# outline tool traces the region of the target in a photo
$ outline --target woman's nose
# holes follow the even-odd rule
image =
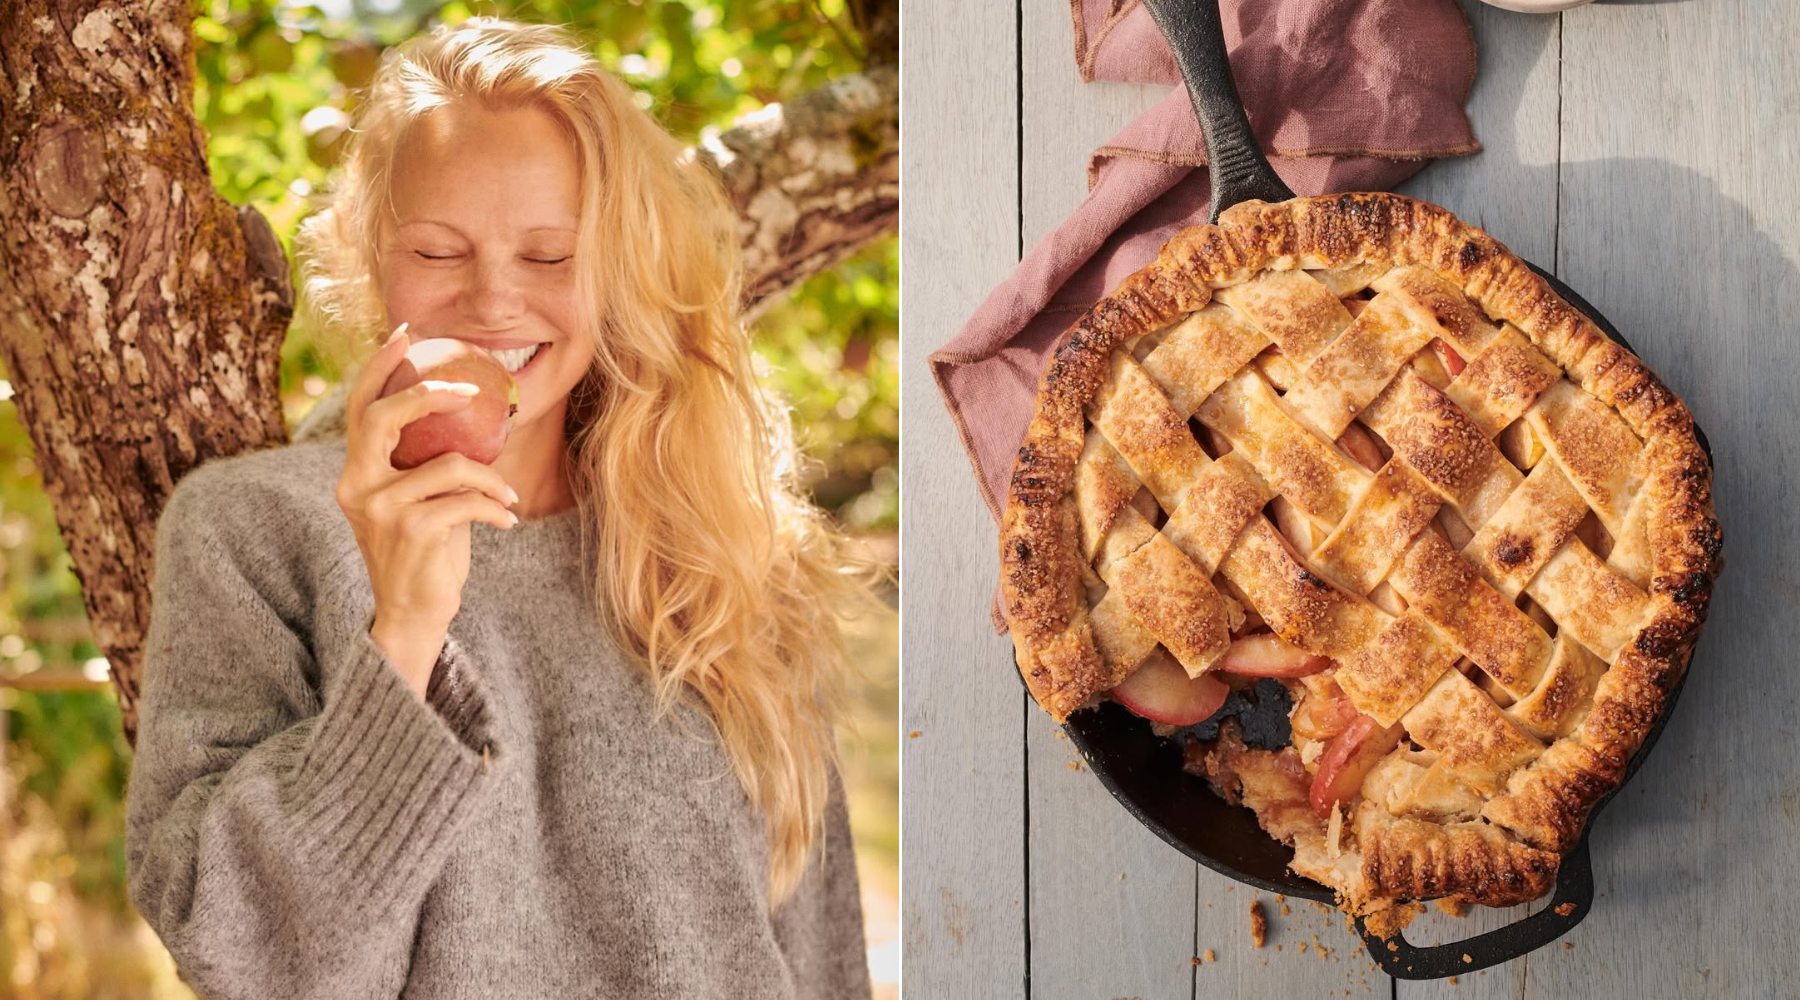
[[[479,261],[470,271],[469,280],[463,291],[463,306],[466,313],[480,326],[490,329],[501,328],[516,318],[523,312],[523,297],[518,286],[517,277],[505,262]]]

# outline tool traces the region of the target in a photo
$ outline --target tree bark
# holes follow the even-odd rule
[[[83,0],[5,0],[0,9],[0,350],[82,591],[95,641],[110,663],[128,740],[134,742],[156,518],[178,479],[204,460],[288,442],[279,395],[280,349],[295,305],[287,261],[271,228],[253,208],[231,206],[212,188],[205,156],[206,137],[193,113],[193,19],[187,0],[142,0],[114,5]],[[893,57],[894,4],[869,4],[869,66],[775,110],[758,113],[698,152],[717,166],[743,219],[746,311],[752,316],[774,297],[898,225],[898,76]],[[293,436],[302,441],[342,434],[342,386],[317,404]]]
[[[899,198],[898,69],[891,66],[879,66],[838,79],[792,102],[755,113],[700,150],[721,175],[742,220],[745,304],[747,317],[754,318],[772,298],[840,260],[882,234],[897,231]]]
[[[124,6],[9,0],[0,15],[0,349],[81,589],[95,641],[109,659],[129,736],[134,736],[155,520],[175,482],[206,458],[286,441],[279,396],[279,350],[294,307],[287,265],[271,228],[255,210],[235,208],[214,192],[193,105],[191,13],[185,0],[161,0]]]

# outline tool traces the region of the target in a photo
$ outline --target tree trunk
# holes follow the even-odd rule
[[[294,307],[286,262],[274,233],[258,212],[229,205],[212,187],[193,103],[191,14],[186,0],[112,6],[8,0],[0,16],[0,221],[0,349],[81,589],[95,640],[112,665],[128,736],[134,736],[155,520],[176,480],[206,458],[286,441],[278,391],[279,350]]]
[[[272,229],[255,209],[234,207],[217,194],[208,176],[204,134],[193,114],[193,20],[188,0],[154,0],[95,6],[87,0],[2,0],[0,14],[0,350],[81,588],[95,640],[110,664],[128,740],[134,742],[156,518],[178,479],[205,460],[287,442],[279,394],[279,353],[295,304],[287,262]],[[749,311],[898,225],[898,79],[892,58],[893,4],[872,5],[869,68],[743,123],[708,150],[742,214]],[[294,437],[305,440],[342,432],[342,387],[317,405]]]

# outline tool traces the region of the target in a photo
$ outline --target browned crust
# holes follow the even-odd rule
[[[1114,344],[1163,326],[1211,301],[1211,291],[1273,267],[1341,267],[1365,261],[1423,265],[1461,289],[1495,320],[1512,323],[1594,397],[1614,407],[1646,444],[1647,535],[1652,557],[1651,616],[1598,684],[1593,707],[1574,732],[1512,778],[1507,793],[1489,803],[1480,841],[1419,820],[1424,847],[1394,839],[1413,830],[1374,830],[1362,849],[1373,895],[1390,898],[1453,894],[1480,901],[1536,898],[1554,877],[1556,854],[1574,844],[1594,803],[1617,783],[1626,764],[1663,711],[1704,622],[1712,587],[1721,569],[1722,534],[1714,512],[1710,466],[1696,439],[1688,409],[1637,357],[1609,339],[1499,242],[1436,206],[1390,193],[1359,193],[1234,206],[1215,224],[1177,232],[1154,260],[1076,322],[1044,371],[1032,421],[1013,471],[1001,527],[1002,593],[1022,671],[1035,698],[1059,721],[1113,683],[1094,648],[1081,578],[1079,528],[1069,497],[1083,440],[1083,411],[1106,378]]]
[[[1359,810],[1357,837],[1362,854],[1362,874],[1378,897],[1402,899],[1429,899],[1448,895],[1489,906],[1507,905],[1538,898],[1553,887],[1561,855],[1514,842],[1501,828],[1480,822],[1440,824],[1412,818],[1397,818],[1367,804]]]

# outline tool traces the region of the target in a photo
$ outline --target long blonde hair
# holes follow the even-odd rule
[[[434,108],[469,99],[493,107],[537,106],[547,110],[575,140],[581,167],[581,216],[576,257],[585,315],[595,317],[595,362],[570,397],[566,425],[572,481],[590,550],[597,616],[653,679],[659,713],[692,698],[705,708],[749,797],[766,817],[770,851],[770,900],[777,904],[791,894],[820,835],[837,753],[834,731],[851,671],[837,623],[838,611],[868,598],[871,573],[828,519],[799,493],[794,478],[794,446],[786,412],[773,407],[758,388],[739,311],[737,218],[714,175],[632,101],[632,94],[563,28],[475,18],[419,37],[390,52],[367,93],[338,184],[297,236],[309,307],[320,321],[369,342],[387,327],[378,280],[377,250],[396,150],[407,129]]]

